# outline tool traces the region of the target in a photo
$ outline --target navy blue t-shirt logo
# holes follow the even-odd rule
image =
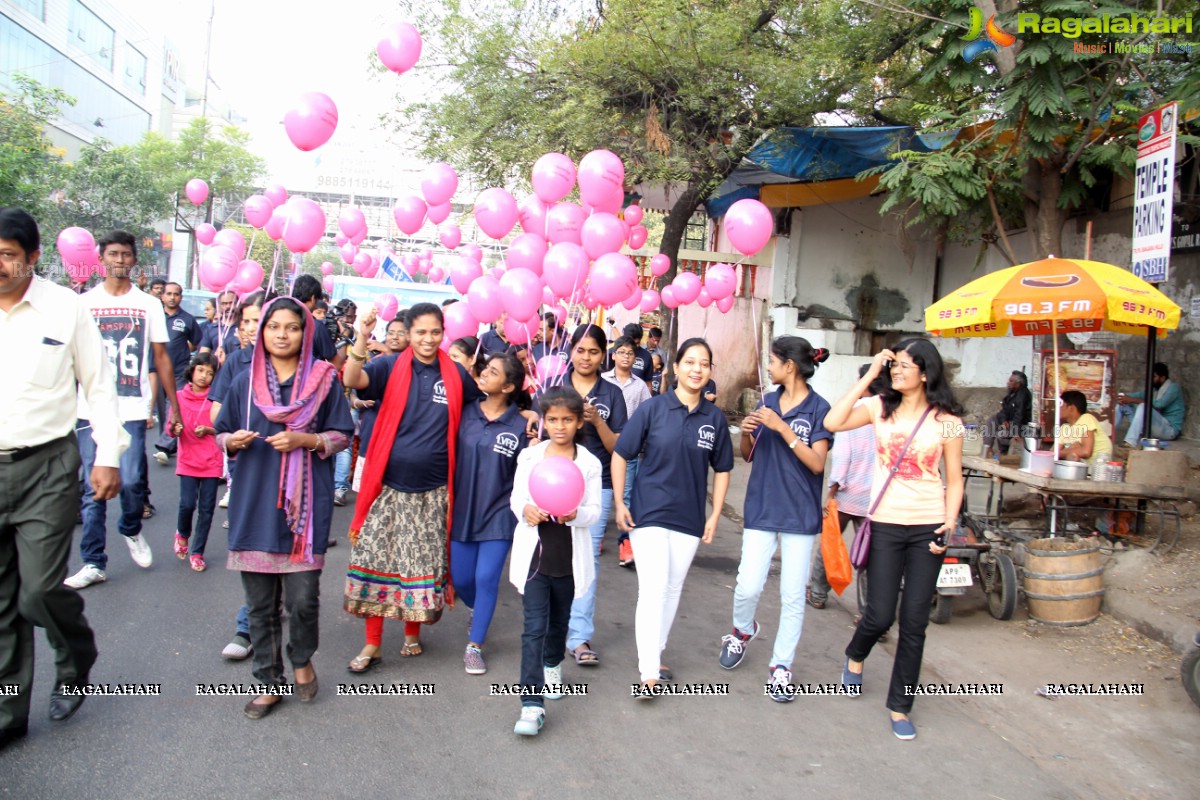
[[[513,433],[504,432],[497,435],[495,441],[493,448],[493,452],[508,457],[513,457],[519,445],[519,440]]]
[[[432,401],[439,404],[448,405],[445,386],[443,380],[439,379],[434,385],[433,388]]]
[[[715,428],[711,425],[703,425],[698,430],[697,446],[710,451],[713,449],[716,437]]]
[[[795,419],[789,424],[792,430],[800,439],[804,444],[808,445],[810,441],[811,431],[811,423],[806,419]]]

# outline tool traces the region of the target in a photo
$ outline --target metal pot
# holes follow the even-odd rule
[[[1154,451],[1159,451],[1161,442],[1158,438],[1142,438],[1140,441],[1141,450]]]
[[[1022,438],[1022,446],[1020,454],[1020,460],[1019,469],[1023,471],[1029,471],[1032,463],[1032,452],[1039,449],[1039,443],[1036,437],[1027,436]]]
[[[1079,462],[1064,460],[1055,460],[1052,477],[1056,479],[1073,480],[1087,480],[1088,464],[1085,462]]]

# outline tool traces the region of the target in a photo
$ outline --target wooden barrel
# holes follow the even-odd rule
[[[1024,588],[1030,616],[1039,622],[1060,626],[1076,626],[1090,623],[1099,616],[1104,591],[1103,584],[1103,571],[1098,547],[1087,543],[1054,538],[1037,540],[1029,543],[1024,569]]]

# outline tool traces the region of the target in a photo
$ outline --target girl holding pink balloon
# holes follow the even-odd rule
[[[523,597],[524,619],[520,681],[522,710],[513,732],[520,735],[537,735],[545,722],[544,699],[561,699],[562,666],[573,600],[577,603],[594,584],[595,560],[588,557],[592,546],[591,526],[601,519],[601,463],[581,442],[586,409],[582,396],[570,387],[556,386],[543,391],[539,401],[546,441],[528,448],[519,456],[510,503],[511,511],[517,515],[509,577]]]
[[[526,443],[526,421],[519,412],[532,406],[524,387],[525,369],[514,354],[495,354],[489,357],[476,383],[487,397],[465,407],[459,428],[454,484],[456,500],[450,532],[451,578],[457,594],[472,611],[469,638],[463,658],[467,674],[484,674],[487,670],[482,648],[495,610],[502,572],[512,541],[516,518],[509,507],[518,457]]]
[[[703,338],[685,340],[676,354],[675,368],[679,383],[673,389],[642,404],[626,426],[612,456],[612,481],[623,483],[628,461],[640,456],[639,478],[633,487],[631,508],[619,497],[615,499],[617,527],[629,532],[637,568],[639,592],[635,620],[635,633],[642,690],[638,699],[650,699],[659,680],[671,680],[671,671],[660,661],[675,617],[685,578],[700,542],[712,543],[728,487],[733,463],[733,450],[725,414],[702,395],[712,369],[712,350]],[[713,469],[712,512],[706,515],[708,469]]]
[[[607,339],[603,331],[596,325],[581,325],[575,331],[571,340],[571,363],[566,381],[585,401],[582,445],[599,460],[602,468],[601,506],[599,516],[590,529],[594,560],[593,571],[598,573],[601,546],[613,504],[613,478],[610,473],[611,455],[628,417],[626,403],[621,388],[601,378],[600,370],[604,362],[607,348]],[[595,630],[596,581],[592,581],[585,593],[573,603],[567,645],[579,666],[597,666],[600,657],[590,644]]]

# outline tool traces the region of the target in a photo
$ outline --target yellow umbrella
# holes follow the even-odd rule
[[[1160,337],[1178,326],[1182,309],[1153,286],[1125,269],[1107,263],[1051,257],[998,271],[970,282],[925,309],[926,329],[935,334],[954,337],[980,337],[1084,332],[1107,330],[1145,336],[1150,326],[1158,329]],[[1053,336],[1056,397],[1059,393],[1057,336]],[[1060,423],[1056,404],[1055,431]],[[1055,437],[1054,453],[1057,459],[1058,443]]]

